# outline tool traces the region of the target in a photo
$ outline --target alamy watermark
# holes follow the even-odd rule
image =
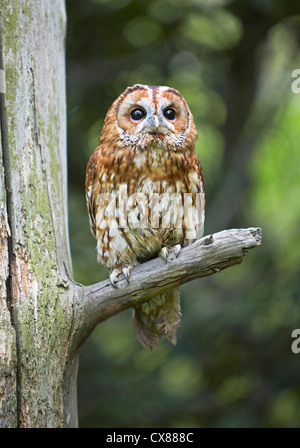
[[[293,78],[297,78],[292,82],[291,86],[291,89],[294,94],[296,94],[300,93],[300,69],[295,69],[296,70],[293,70],[291,75],[292,77]]]
[[[0,93],[5,93],[5,71],[2,69],[0,69]]]
[[[294,329],[292,332],[291,337],[296,339],[292,342],[291,346],[291,349],[293,353],[298,354],[300,351],[300,329]]]
[[[149,195],[139,192],[128,195],[127,186],[120,184],[117,192],[99,194],[97,198],[98,212],[96,217],[96,224],[98,228],[105,229],[128,228],[126,227],[144,229],[148,228],[155,229],[161,228],[166,229],[170,228],[174,229],[184,228],[186,233],[186,238],[195,238],[195,227],[202,226],[204,217],[204,193],[152,193]]]

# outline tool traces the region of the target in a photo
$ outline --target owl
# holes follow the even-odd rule
[[[166,263],[170,258],[180,256],[181,248],[192,243],[203,235],[205,207],[203,175],[201,165],[194,150],[197,133],[192,114],[183,96],[176,89],[165,86],[152,86],[137,84],[126,89],[114,102],[106,115],[100,137],[99,145],[90,157],[86,172],[86,197],[91,231],[97,242],[96,246],[98,261],[108,267],[111,284],[117,287],[119,274],[123,274],[129,283],[131,267],[161,255]],[[164,337],[176,345],[176,333],[181,317],[179,289],[177,287],[166,291],[134,309],[134,323],[138,338],[144,346],[151,349]]]

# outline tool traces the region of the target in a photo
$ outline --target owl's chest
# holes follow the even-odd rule
[[[166,170],[167,163],[168,157],[168,153],[165,149],[158,146],[152,146],[144,150],[139,150],[134,153],[134,156],[132,161],[134,166],[137,170],[141,172],[148,171],[156,171],[158,170],[162,172]]]
[[[132,179],[131,186],[138,191],[146,194],[157,193],[171,193],[177,191],[181,191],[183,174],[182,166],[179,161],[179,156],[172,154],[168,151],[159,147],[154,147],[138,153],[137,153],[133,159],[132,168],[133,166],[134,175]]]
[[[110,155],[102,166],[101,175],[99,178],[100,191],[117,194],[120,189],[125,187],[127,195],[131,195],[137,193],[144,193],[148,198],[154,194],[171,193],[181,193],[194,192],[198,191],[198,185],[200,180],[192,164],[189,162],[188,155],[181,152],[172,151],[158,145],[143,150],[134,148],[129,148]]]

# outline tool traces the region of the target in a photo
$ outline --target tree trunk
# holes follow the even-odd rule
[[[0,47],[0,110],[1,125],[0,156],[0,427],[77,427],[77,379],[79,347],[99,322],[125,309],[138,306],[161,292],[196,278],[213,274],[242,261],[245,251],[261,244],[261,230],[255,228],[224,231],[202,239],[183,249],[178,259],[166,263],[161,259],[156,259],[132,269],[129,286],[122,277],[115,288],[107,281],[84,287],[73,282],[69,246],[67,212],[66,117],[65,82],[65,51],[64,46],[66,19],[63,0],[42,1],[30,0],[1,0]],[[6,93],[1,85],[4,72]]]
[[[66,125],[65,78],[65,52],[64,45],[66,20],[64,2],[60,0],[46,1],[25,0],[21,1],[1,0],[1,26],[2,54],[6,83],[6,92],[1,94],[1,131],[2,135],[0,171],[0,260],[0,313],[0,426],[5,427],[56,427],[77,425],[76,394],[74,397],[77,370],[76,355],[70,360],[68,356],[69,336],[73,318],[72,289],[69,284],[68,275],[71,271],[68,237],[67,212]]]

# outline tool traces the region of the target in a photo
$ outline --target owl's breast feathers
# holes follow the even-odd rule
[[[186,245],[202,235],[204,223],[204,186],[201,165],[194,151],[190,150],[174,151],[156,147],[151,147],[144,150],[137,148],[115,147],[100,146],[94,151],[88,163],[86,175],[86,196],[92,234],[96,237],[98,258],[109,267],[127,262],[134,263],[149,258],[160,250],[162,246],[171,246],[175,244]],[[166,229],[161,217],[156,223],[156,227],[152,229],[148,219],[143,229],[137,228],[133,225],[120,226],[120,200],[118,196],[121,190],[121,186],[125,188],[127,213],[130,219],[133,207],[137,205],[128,199],[136,194],[142,194],[146,199],[146,206],[153,217],[158,210],[163,215],[168,215],[170,206],[168,200],[152,201],[155,194],[160,196],[178,194],[183,198],[185,192],[190,194],[193,207],[192,214],[196,215],[196,223],[188,234],[184,225],[175,229],[175,221],[183,218],[184,208],[182,202],[176,212],[171,213],[170,227]],[[116,202],[116,219],[112,218],[113,224],[107,227],[107,217],[110,207],[109,198],[110,194]],[[200,202],[196,210],[196,193],[201,195]],[[139,207],[143,208],[143,203],[138,196]],[[158,221],[161,228],[157,228]],[[195,220],[195,215],[190,218]]]
[[[90,158],[87,166],[86,177],[86,195],[90,199],[97,194],[114,191],[121,184],[126,184],[128,187],[128,194],[139,192],[145,180],[151,181],[159,186],[166,182],[173,192],[188,193],[199,192],[204,193],[204,187],[202,169],[196,154],[193,150],[178,150],[174,151],[156,146],[143,149],[136,147],[123,147],[117,144],[109,149],[107,146],[98,146]],[[162,189],[159,193],[164,193]]]

